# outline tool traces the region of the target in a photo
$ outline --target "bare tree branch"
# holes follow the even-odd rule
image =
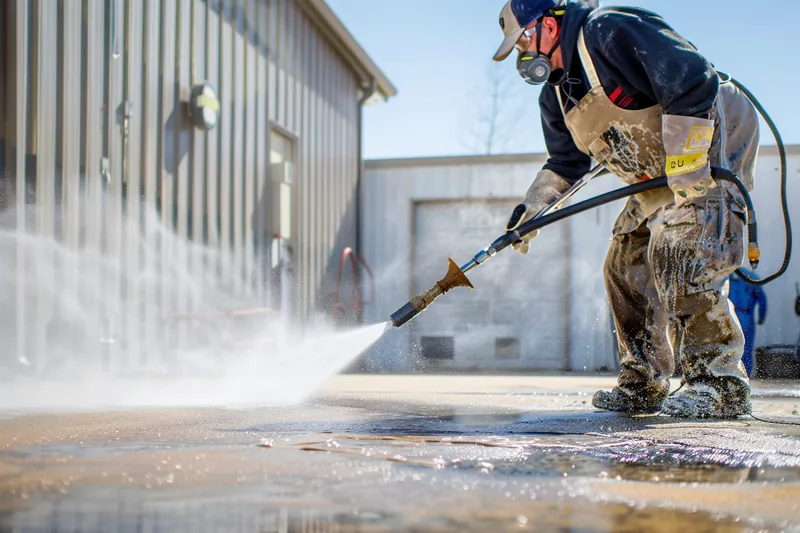
[[[513,141],[520,131],[517,125],[531,115],[531,111],[538,111],[538,100],[530,87],[526,86],[513,70],[508,70],[508,65],[491,61],[486,67],[484,80],[479,89],[469,92],[467,108],[471,110],[469,127],[463,129],[469,142],[464,143],[471,152],[489,155],[512,150]]]

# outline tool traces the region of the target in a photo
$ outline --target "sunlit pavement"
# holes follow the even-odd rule
[[[745,418],[726,421],[676,420],[661,416],[627,417],[593,410],[590,399],[595,390],[612,386],[614,377],[504,376],[336,376],[302,406],[290,408],[145,409],[53,414],[5,412],[0,428],[0,531],[318,531],[800,531],[800,427]],[[775,422],[800,423],[800,385],[796,382],[753,383],[755,416]]]

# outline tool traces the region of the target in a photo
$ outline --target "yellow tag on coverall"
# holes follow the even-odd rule
[[[667,176],[675,176],[690,173],[698,170],[702,168],[707,164],[708,158],[707,152],[695,152],[695,153],[672,156],[668,156],[666,160],[666,172]]]

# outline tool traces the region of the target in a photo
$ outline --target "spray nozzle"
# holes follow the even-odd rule
[[[760,249],[757,242],[750,242],[748,246],[748,259],[751,266],[754,270],[758,268],[759,263],[760,259]]]

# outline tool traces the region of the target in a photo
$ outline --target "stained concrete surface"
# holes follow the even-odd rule
[[[659,416],[626,417],[594,410],[589,401],[594,390],[613,385],[613,377],[337,376],[302,406],[279,408],[175,408],[78,412],[6,412],[0,424],[0,531],[366,531],[800,531],[800,427],[745,418],[728,421],[677,420]],[[795,382],[754,383],[755,415],[776,422],[800,424],[800,386]]]

